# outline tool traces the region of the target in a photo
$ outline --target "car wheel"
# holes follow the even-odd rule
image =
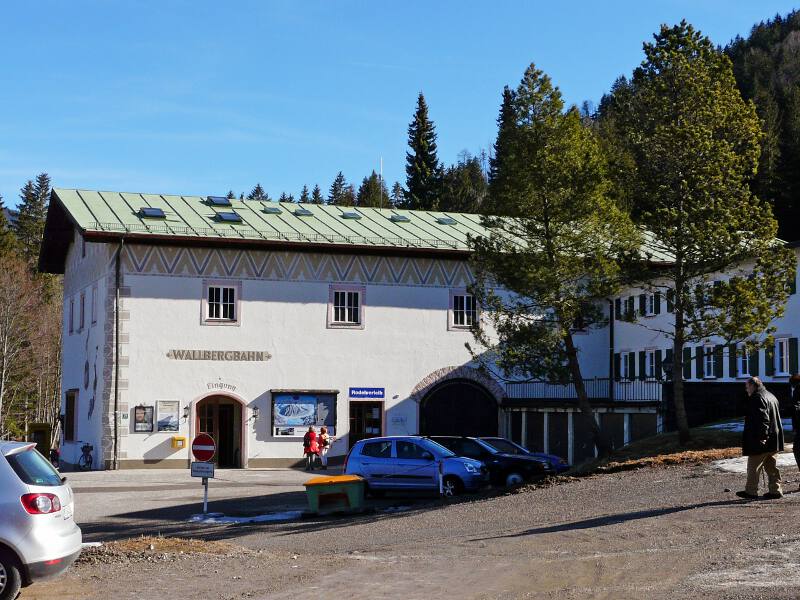
[[[21,586],[21,576],[18,564],[14,558],[7,553],[0,551],[0,600],[12,600],[18,597]]]
[[[451,476],[446,476],[442,483],[442,492],[443,496],[448,497],[454,497],[462,493],[463,489],[463,485],[461,481],[457,477]]]
[[[512,472],[506,475],[505,482],[505,487],[516,487],[524,483],[524,478],[520,473],[516,472]]]

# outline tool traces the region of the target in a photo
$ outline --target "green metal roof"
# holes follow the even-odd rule
[[[486,231],[480,224],[480,216],[475,214],[302,204],[233,199],[230,206],[214,206],[204,197],[79,190],[55,188],[52,193],[82,233],[120,235],[130,234],[138,238],[208,238],[322,245],[349,245],[365,247],[404,248],[468,251],[467,236],[485,235]],[[163,209],[164,218],[144,218],[139,210],[146,207]],[[217,213],[234,212],[241,217],[241,223],[228,223],[218,220]],[[307,217],[295,214],[300,206],[313,213]],[[400,214],[408,217],[408,221],[392,221],[391,216]],[[446,225],[438,220],[443,217],[451,217],[456,223]],[[361,216],[345,215],[354,212]]]

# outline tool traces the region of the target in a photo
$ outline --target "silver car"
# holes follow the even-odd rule
[[[39,580],[55,576],[66,570],[81,552],[82,535],[73,518],[74,499],[72,491],[52,465],[37,451],[33,443],[0,441],[0,600],[16,599],[20,588]]]
[[[379,496],[386,490],[416,490],[439,491],[446,496],[453,496],[465,490],[474,491],[488,485],[488,471],[480,461],[458,457],[451,451],[430,439],[417,436],[393,436],[366,439],[356,442],[346,458],[344,470],[347,474],[359,475],[366,480],[367,490],[372,496]]]

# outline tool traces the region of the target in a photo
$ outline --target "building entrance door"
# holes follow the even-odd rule
[[[213,437],[217,446],[217,451],[213,460],[219,468],[238,468],[242,466],[241,453],[242,445],[241,441],[242,408],[240,403],[230,398],[222,396],[213,396],[202,400],[197,403],[196,414],[196,433],[207,433]]]
[[[351,447],[359,440],[382,435],[383,427],[383,402],[351,401],[349,412],[350,417],[349,446]]]

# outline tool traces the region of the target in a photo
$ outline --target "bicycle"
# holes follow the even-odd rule
[[[78,461],[78,466],[80,470],[85,471],[92,469],[93,461],[93,457],[92,453],[94,448],[91,444],[86,443],[81,446],[81,450],[82,454]]]

